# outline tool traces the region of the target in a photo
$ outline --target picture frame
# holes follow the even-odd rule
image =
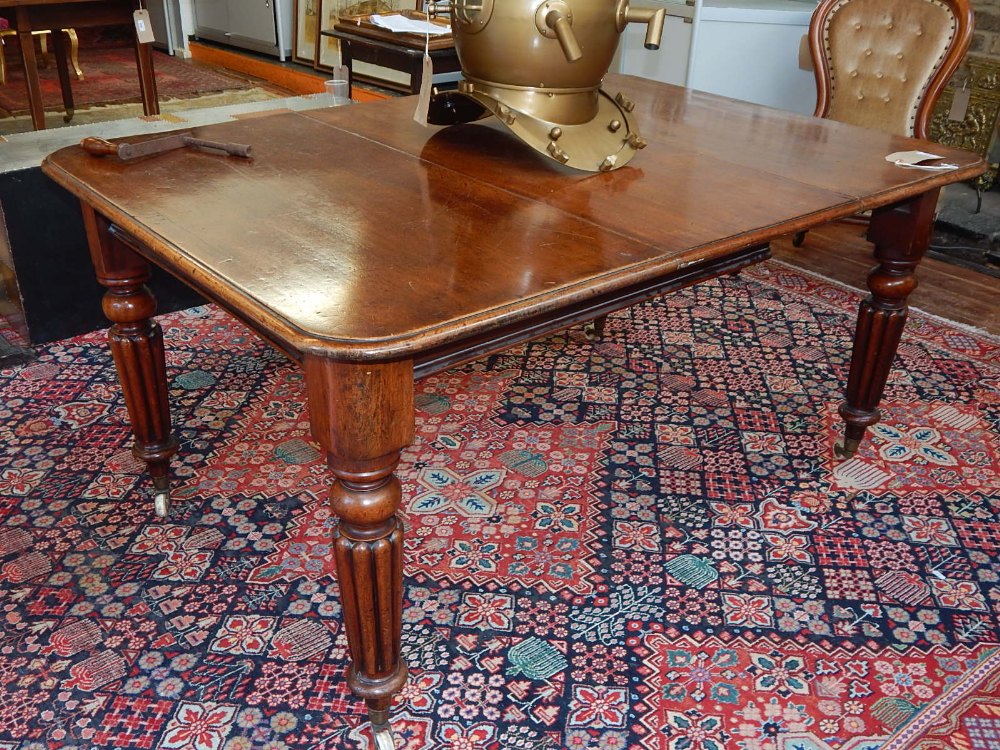
[[[328,72],[342,63],[338,40],[326,36],[322,36],[319,32],[325,29],[332,29],[342,15],[363,15],[378,12],[388,12],[414,6],[421,8],[423,4],[422,0],[384,0],[315,0],[318,6],[317,48],[314,65],[317,70]]]
[[[323,71],[330,71],[341,63],[340,49],[338,40],[325,36],[319,35],[315,60],[315,69]],[[341,0],[316,0],[318,7],[319,30],[332,28],[337,22],[344,6],[348,4]]]
[[[319,6],[322,0],[295,0],[294,11],[292,57],[293,61],[315,66],[319,49]]]

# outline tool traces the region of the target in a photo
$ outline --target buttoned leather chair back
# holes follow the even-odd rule
[[[926,138],[935,103],[944,87],[962,61],[971,41],[974,19],[968,0],[823,0],[813,14],[809,31],[809,39],[817,83],[817,116],[902,135]]]

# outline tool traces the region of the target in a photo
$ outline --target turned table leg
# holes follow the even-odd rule
[[[907,318],[907,297],[918,286],[914,272],[929,244],[939,190],[933,190],[905,202],[874,210],[867,238],[875,244],[874,256],[878,263],[868,276],[869,297],[860,304],[846,397],[839,410],[846,423],[843,445],[837,445],[837,452],[846,458],[856,453],[867,428],[877,422],[881,416],[878,408]]]
[[[394,474],[402,448],[412,442],[414,429],[413,368],[411,361],[368,364],[338,363],[307,355],[304,362],[312,433],[328,454],[328,462],[336,478],[329,497],[338,521],[333,540],[345,624],[352,662],[346,676],[353,693],[367,702],[375,745],[378,750],[392,750],[394,745],[388,719],[392,697],[406,682],[407,668],[401,654],[402,585],[402,525],[396,513],[401,500],[401,486]]]
[[[171,431],[163,340],[160,326],[151,320],[156,308],[155,299],[145,284],[151,278],[148,262],[110,234],[108,221],[84,204],[83,214],[90,250],[98,281],[107,289],[102,303],[105,314],[113,324],[107,334],[118,373],[135,440],[132,451],[136,458],[145,461],[154,485],[154,505],[157,515],[166,516],[169,511],[169,462],[179,446]]]

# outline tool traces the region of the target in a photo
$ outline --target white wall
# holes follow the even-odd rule
[[[181,35],[183,42],[183,47],[178,51],[177,56],[190,57],[190,53],[188,49],[188,37],[194,33],[196,25],[195,18],[195,12],[193,0],[169,0],[167,1],[179,5],[181,21]]]

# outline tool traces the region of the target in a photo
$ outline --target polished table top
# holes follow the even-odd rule
[[[346,360],[392,359],[566,305],[573,299],[617,288],[831,219],[900,200],[982,170],[979,157],[942,147],[934,147],[959,169],[945,174],[895,167],[883,159],[891,152],[915,148],[915,141],[633,78],[609,77],[611,93],[621,88],[637,102],[635,118],[649,145],[626,168],[603,174],[576,173],[539,156],[490,122],[442,129],[420,127],[408,115],[415,103],[406,99],[303,113],[291,113],[195,129],[200,137],[251,143],[255,158],[246,161],[188,148],[132,162],[89,156],[75,146],[50,156],[44,169],[115,222],[127,224],[163,267],[171,268],[296,351],[311,351]]]

